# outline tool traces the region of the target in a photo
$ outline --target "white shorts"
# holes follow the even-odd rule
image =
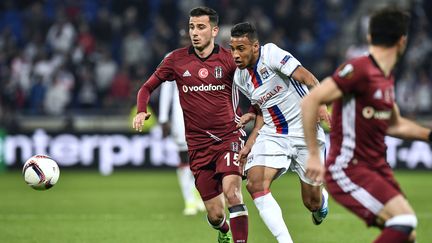
[[[301,180],[306,183],[312,185],[320,185],[307,178],[305,175],[306,164],[308,156],[308,151],[304,139],[299,137],[291,137],[273,136],[265,134],[259,134],[254,145],[253,146],[247,160],[245,167],[245,174],[252,166],[264,166],[280,170],[275,179],[289,170],[296,172]],[[321,152],[321,160],[324,164],[325,154],[325,143],[322,142],[319,144]]]

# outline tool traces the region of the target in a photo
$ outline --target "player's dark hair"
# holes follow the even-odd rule
[[[190,17],[209,16],[209,20],[210,22],[213,26],[217,26],[219,21],[219,17],[217,12],[215,10],[208,7],[200,6],[202,7],[197,7],[192,9],[189,14]]]
[[[258,40],[258,36],[257,31],[254,25],[248,22],[242,22],[244,23],[239,23],[233,26],[231,30],[231,37],[240,37],[247,36],[248,39],[252,41],[254,41]]]
[[[409,21],[410,17],[408,13],[396,8],[392,7],[389,7],[379,10],[372,14],[369,25],[369,33],[371,37],[371,45],[379,45],[389,47],[395,45],[400,38],[408,33]]]

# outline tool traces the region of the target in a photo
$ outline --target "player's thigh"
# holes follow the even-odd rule
[[[261,192],[269,189],[273,180],[275,179],[280,172],[280,169],[263,166],[253,166],[248,170],[247,177],[247,187],[248,191],[252,194],[252,193]]]
[[[192,171],[194,175],[195,179],[195,184],[198,191],[203,201],[207,201],[219,195],[223,192],[222,187],[220,180],[220,178],[215,172],[215,168],[213,167],[213,168],[209,166],[203,168],[197,169],[193,169]]]
[[[379,214],[386,204],[396,197],[402,194],[398,185],[388,178],[385,177],[376,170],[371,168],[367,164],[358,162],[350,162],[346,168],[333,165],[328,168],[325,177],[327,189],[334,199],[339,203],[351,211],[366,222],[370,226],[375,226]]]
[[[302,183],[301,185],[306,184],[303,188],[302,186],[302,192],[304,188],[306,191],[310,189],[312,192],[316,191],[315,187],[319,186],[323,183],[317,183],[306,176],[306,170],[308,154],[309,153],[303,139],[298,138],[290,140],[293,142],[292,146],[294,150],[294,155],[292,159],[292,162],[289,169],[297,173]],[[320,153],[321,161],[324,165],[325,151],[325,144],[321,143],[320,145]],[[310,184],[310,186],[305,186]]]
[[[379,220],[384,222],[389,219],[397,215],[408,214],[415,214],[413,209],[406,198],[403,195],[399,194],[391,199],[386,203],[382,209],[378,214],[378,216]]]
[[[264,167],[276,169],[279,173],[273,178],[276,178],[286,172],[290,166],[291,160],[289,157],[292,155],[292,149],[290,145],[289,141],[287,137],[277,137],[264,134],[260,134],[256,140],[248,157],[247,162],[245,166],[245,171],[248,176],[250,170],[255,167]]]

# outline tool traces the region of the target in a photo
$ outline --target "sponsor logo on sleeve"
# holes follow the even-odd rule
[[[353,68],[352,64],[346,64],[346,65],[342,67],[338,73],[338,75],[340,78],[344,78],[348,79],[352,78],[354,72],[354,68]]]
[[[287,55],[285,56],[284,57],[280,62],[282,65],[285,65],[287,62],[291,57],[292,56]]]

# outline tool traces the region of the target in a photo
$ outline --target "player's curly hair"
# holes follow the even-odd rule
[[[234,26],[233,27],[231,30],[231,37],[238,37],[247,36],[250,41],[253,41],[258,40],[258,36],[256,28],[254,25],[248,22],[242,22],[244,23],[239,23]]]
[[[369,26],[369,33],[371,37],[371,45],[379,45],[389,47],[395,45],[400,38],[408,33],[409,21],[410,17],[408,13],[394,7],[387,7],[373,13],[370,19]]]
[[[200,6],[202,7],[197,7],[192,9],[189,14],[190,17],[209,16],[210,23],[214,26],[217,26],[219,22],[219,18],[218,13],[213,9],[208,7]]]

